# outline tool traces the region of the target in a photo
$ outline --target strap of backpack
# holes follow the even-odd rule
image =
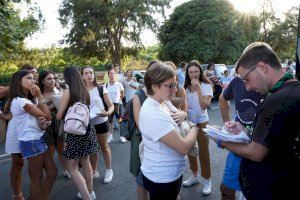
[[[137,91],[136,94],[138,96],[140,103],[141,107],[142,105],[147,98],[146,94],[145,93],[142,89],[141,89]]]
[[[103,90],[103,86],[97,86],[99,94],[103,102],[105,110],[106,112],[108,109],[108,108],[105,102],[104,97]]]

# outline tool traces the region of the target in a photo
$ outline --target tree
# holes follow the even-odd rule
[[[243,15],[237,12],[229,1],[225,0],[193,0],[180,5],[175,8],[174,12],[170,15],[170,19],[166,21],[161,27],[158,36],[161,46],[159,57],[164,60],[171,60],[177,63],[184,61],[189,61],[193,59],[197,59],[201,62],[209,62],[209,61],[225,63],[235,63],[245,47],[251,42],[256,41],[259,36],[259,22],[256,16],[248,15]]]
[[[284,13],[284,17],[281,19],[277,18],[273,21],[269,21],[266,25],[266,26],[271,27],[265,31],[264,27],[266,23],[262,23],[262,36],[261,37],[263,41],[271,45],[271,46],[281,59],[294,59],[296,50],[297,38],[298,23],[299,7],[292,7],[288,12]]]
[[[23,19],[20,18],[19,11],[15,7],[16,3],[26,2],[21,0],[0,0],[0,56],[0,60],[9,59],[13,59],[16,54],[24,49],[24,45],[23,43],[24,39],[32,34],[39,29],[41,24],[38,23],[42,21],[42,16],[37,7],[31,6],[29,10],[28,16]],[[35,14],[38,14],[38,18],[34,17]],[[30,4],[30,0],[26,0],[27,3]]]
[[[67,35],[67,43],[69,43],[72,50],[75,54],[87,57],[97,56],[100,60],[108,56],[110,57],[112,62],[119,65],[121,61],[122,47],[124,42],[131,42],[138,46],[141,46],[140,34],[143,28],[149,28],[155,31],[158,27],[158,23],[153,16],[158,12],[164,14],[164,7],[169,6],[170,0],[92,0],[88,1],[84,0],[64,0],[59,10],[61,23],[65,26],[70,26],[70,31]]]

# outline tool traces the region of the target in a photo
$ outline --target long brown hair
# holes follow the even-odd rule
[[[35,98],[33,96],[29,91],[26,97],[26,95],[23,90],[22,82],[22,78],[28,74],[32,73],[31,72],[27,70],[21,70],[16,72],[12,75],[12,76],[9,87],[9,94],[8,99],[5,106],[4,111],[6,114],[10,108],[12,102],[14,98],[20,97],[21,98],[26,98],[30,100],[31,102],[35,104],[36,102]]]
[[[63,74],[64,74],[64,78],[66,82],[66,83],[69,87],[70,97],[70,105],[72,105],[76,103],[76,102],[80,102],[86,104],[86,105],[90,105],[90,96],[88,91],[78,69],[74,66],[68,66],[70,67],[66,67]]]
[[[211,84],[212,85],[208,78],[204,75],[203,70],[199,62],[200,61],[194,60],[192,61],[190,61],[187,66],[186,71],[184,87],[185,89],[187,88],[189,88],[187,87],[191,85],[191,78],[189,76],[188,71],[190,67],[194,66],[199,68],[200,72],[199,80],[200,84],[202,82],[209,84]]]
[[[88,66],[83,66],[81,69],[81,74],[83,77],[83,73],[84,69],[90,68],[90,70],[91,68],[94,74],[94,79],[93,84],[96,88],[98,86],[96,78],[96,74],[94,68],[92,66],[86,65]],[[86,86],[86,83],[84,79],[83,80]]]

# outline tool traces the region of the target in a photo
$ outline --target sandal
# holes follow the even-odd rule
[[[12,198],[14,200],[25,200],[25,198],[24,198],[22,193],[21,193],[17,195],[14,195],[13,193]]]

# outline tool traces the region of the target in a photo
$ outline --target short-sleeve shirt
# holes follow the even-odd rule
[[[95,125],[103,123],[108,120],[108,117],[102,117],[97,115],[102,112],[101,111],[101,110],[105,110],[103,101],[104,101],[100,96],[99,92],[97,87],[94,87],[93,89],[89,91],[90,97],[90,106],[89,104],[90,112],[90,117],[93,125]],[[106,88],[104,86],[103,88],[103,94],[107,94],[108,92]]]
[[[120,99],[121,91],[124,91],[124,89],[123,85],[119,82],[116,82],[112,84],[111,83],[107,83],[103,86],[107,89],[111,99],[113,103],[121,104],[122,102],[121,97]]]
[[[207,111],[207,109],[203,110],[200,105],[199,102],[198,94],[196,91],[192,93],[188,88],[187,91],[188,110],[188,114],[189,120],[197,124],[207,122],[209,119]],[[203,96],[213,96],[213,90],[211,85],[206,83],[201,82],[200,86],[202,93]]]
[[[141,133],[143,138],[144,146],[144,155],[143,162],[141,168],[143,175],[153,182],[158,183],[167,183],[172,182],[176,180],[181,177],[184,171],[186,162],[184,155],[180,154],[170,147],[160,141],[161,138],[175,129],[179,134],[179,128],[175,121],[173,120],[168,112],[160,103],[150,97],[148,97],[144,102],[141,108],[139,119],[139,125]],[[173,105],[169,102],[166,102],[169,106]],[[172,110],[177,109],[173,106]]]
[[[132,99],[134,95],[137,90],[131,87],[131,86],[136,87],[138,86],[138,83],[133,80],[127,81],[127,80],[126,78],[123,82],[125,89],[125,96],[126,102],[127,102]]]
[[[240,182],[243,193],[247,199],[293,199],[299,195],[300,165],[300,128],[299,124],[300,120],[300,82],[290,82],[286,84],[277,91],[267,97],[257,114],[253,132],[253,140],[267,147],[269,151],[265,157],[261,162],[257,162],[244,158],[242,158],[240,170]]]
[[[17,136],[18,140],[22,141],[39,140],[43,135],[45,131],[40,129],[38,125],[37,118],[33,116],[24,110],[24,106],[28,104],[34,105],[31,101],[25,98],[22,98],[18,97],[13,99],[11,106],[11,111],[14,118],[14,124],[17,124],[16,128]]]
[[[235,77],[230,83],[226,89],[224,90],[222,94],[225,100],[229,100],[234,99],[235,101],[235,106],[236,112],[235,121],[239,121],[244,126],[251,126],[252,128],[253,124],[254,118],[264,99],[264,96],[254,91],[248,91],[242,79],[238,77]]]

